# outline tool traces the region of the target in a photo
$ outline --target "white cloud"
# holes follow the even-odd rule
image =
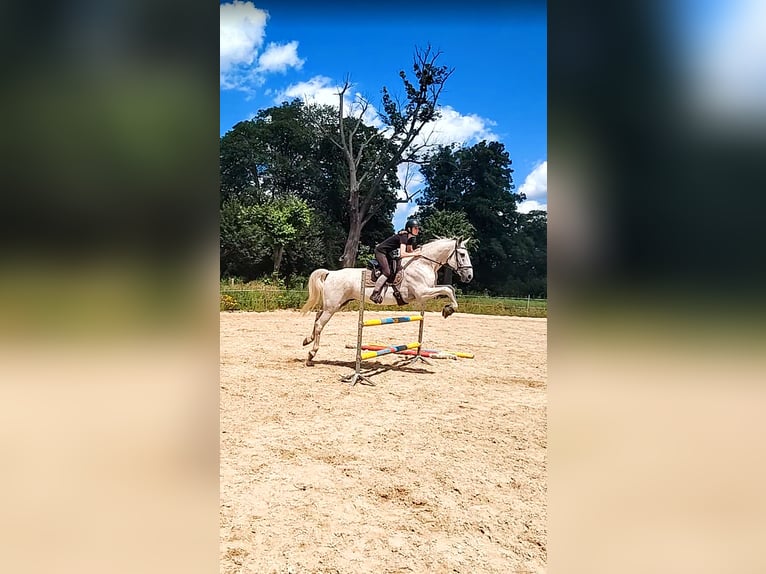
[[[491,130],[492,122],[475,114],[463,115],[449,106],[440,107],[441,117],[425,126],[414,143],[419,146],[427,142],[431,145],[449,145],[455,143],[472,145],[482,140],[495,141],[499,138]],[[275,103],[300,97],[307,103],[338,106],[338,96],[341,86],[326,76],[316,76],[307,81],[291,85],[276,94],[274,98]],[[383,129],[383,125],[374,106],[370,104],[364,115],[364,122],[368,125]],[[355,102],[362,96],[357,93],[353,102],[348,96],[344,100],[344,106],[348,115],[358,116],[359,108]]]
[[[266,49],[259,55],[264,42],[266,25],[269,15],[267,11],[255,7],[254,3],[235,0],[235,2],[220,5],[220,85],[222,89],[240,89],[247,91],[254,86],[261,86],[265,81],[265,75],[269,73],[284,72],[289,68],[302,68],[304,61],[298,55],[298,42],[294,41],[283,44],[270,43]]]
[[[547,194],[547,161],[543,161],[534,168],[520,187],[518,191],[525,194],[528,199],[545,199]]]
[[[411,195],[421,188],[425,182],[425,180],[421,172],[411,164],[401,164],[397,166],[397,177],[402,187],[398,191],[398,197],[402,199],[406,198],[408,194]]]
[[[400,164],[397,168],[397,176],[401,186],[397,194],[399,199],[405,199],[407,196],[405,191],[411,194],[420,189],[426,181],[420,171],[413,166],[408,166],[404,164]],[[417,204],[411,201],[406,203],[398,203],[393,216],[393,223],[396,230],[403,229],[407,219],[416,212],[418,208]]]
[[[543,161],[534,168],[519,188],[518,191],[525,194],[527,200],[518,205],[518,211],[524,213],[528,213],[529,211],[542,209],[547,211],[547,161]]]
[[[543,204],[534,200],[528,200],[523,202],[517,206],[517,210],[521,213],[528,213],[534,210],[540,210],[547,211],[547,204]]]
[[[277,93],[274,98],[274,103],[280,103],[286,100],[291,100],[297,98],[303,99],[304,102],[314,104],[338,106],[338,94],[341,88],[329,78],[324,76],[315,76],[307,81],[290,85],[284,90]]]
[[[395,230],[403,229],[406,223],[406,220],[417,210],[417,206],[412,204],[397,204],[392,220]]]
[[[426,141],[430,144],[448,145],[454,143],[472,145],[482,140],[495,141],[499,138],[492,132],[490,126],[495,125],[492,121],[473,114],[464,115],[449,106],[440,107],[441,117],[434,122],[427,124],[421,132],[422,136],[421,143]]]
[[[297,53],[298,43],[296,40],[287,44],[279,45],[274,43],[270,43],[258,59],[258,70],[265,72],[285,72],[289,67],[300,69],[306,60],[299,58]]]
[[[252,64],[259,49],[263,42],[268,15],[266,11],[256,8],[251,2],[242,2],[237,0],[233,4],[220,4],[220,68],[222,75],[230,72],[234,66]]]
[[[282,91],[274,92],[274,102],[278,104],[297,98],[301,99],[306,103],[310,104],[329,105],[337,108],[339,104],[339,93],[343,86],[333,82],[330,78],[323,76],[316,76],[307,81],[291,85]],[[347,94],[344,98],[344,110],[346,116],[358,117],[362,109],[359,103],[362,94],[356,93],[354,100]],[[375,127],[379,129],[384,128],[374,106],[370,104],[363,113],[363,120],[366,125]]]

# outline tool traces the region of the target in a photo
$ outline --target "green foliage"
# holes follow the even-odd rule
[[[284,246],[294,241],[302,231],[308,228],[311,222],[311,213],[305,202],[293,197],[287,197],[274,200],[257,207],[255,211],[258,222],[269,243],[273,246]]]
[[[275,274],[270,275],[262,278],[259,282],[262,286],[269,287],[276,289],[283,289],[286,287],[284,279]]]
[[[261,203],[265,200],[299,195],[310,188],[321,175],[321,163],[317,160],[320,153],[316,135],[306,115],[306,109],[299,99],[276,107],[260,110],[252,120],[239,122],[220,139],[220,162],[221,202],[234,196],[248,203]]]
[[[220,260],[221,272],[223,276],[235,276],[253,277],[268,270],[269,247],[264,240],[258,222],[258,206],[245,205],[238,199],[234,198],[226,201],[223,205],[220,212]]]
[[[341,120],[356,170],[349,170],[349,150],[340,145],[337,109],[330,106],[306,105],[298,99],[258,111],[253,119],[238,123],[220,139],[220,251],[221,277],[239,277],[243,282],[265,277],[270,286],[305,285],[306,278],[316,268],[336,269],[345,265],[365,266],[374,246],[394,232],[391,221],[397,202],[397,166],[410,160],[418,150],[416,140],[424,123],[439,117],[437,102],[452,70],[436,63],[440,54],[429,47],[416,51],[410,72],[399,72],[404,97],[395,97],[384,87],[381,117],[388,130],[382,131],[350,116]],[[470,147],[449,146],[436,149],[420,167],[426,186],[418,202],[418,216],[423,223],[421,243],[437,236],[461,236],[473,239],[469,244],[474,268],[474,282],[461,286],[466,292],[545,297],[547,290],[547,212],[518,213],[517,206],[525,197],[515,191],[510,158],[502,143],[485,141]],[[449,272],[439,281],[452,283]]]
[[[463,287],[469,292],[488,292],[493,294],[546,296],[547,215],[544,211],[522,214],[517,211],[517,204],[524,199],[523,194],[515,193],[510,158],[501,142],[481,142],[471,147],[441,147],[429,156],[429,162],[421,170],[426,182],[426,187],[417,202],[420,207],[417,215],[427,223],[425,231],[429,234],[438,234],[431,227],[457,225],[457,215],[443,215],[460,213],[474,229],[476,239],[471,256],[474,269],[474,280]]]
[[[374,259],[373,249],[366,245],[360,245],[359,249],[357,253],[356,265],[354,266],[363,268],[367,267],[367,264],[370,259]]]
[[[439,237],[461,237],[473,243],[476,241],[476,229],[470,222],[466,214],[461,211],[433,210],[423,222],[423,228],[422,241],[426,242]]]
[[[282,289],[259,281],[235,287],[221,285],[222,310],[269,311],[280,309],[300,309],[307,299],[307,291],[297,289]],[[547,301],[540,299],[518,298],[501,298],[481,296],[464,296],[458,293],[459,312],[477,314],[531,317],[547,317]],[[377,306],[376,310],[403,314],[420,312],[420,307],[413,305],[403,306]],[[439,313],[447,301],[444,297],[426,302],[426,312]],[[358,311],[358,302],[354,301],[344,306],[343,311]],[[224,297],[231,308],[224,309]]]
[[[263,311],[270,311],[280,309],[299,309],[305,303],[306,297],[306,292],[302,290],[280,289],[274,288],[263,287],[259,288],[229,289],[223,291],[223,296],[231,298],[234,302],[235,308],[231,310]]]
[[[328,106],[306,106],[299,99],[259,111],[253,119],[239,123],[222,137],[220,147],[221,213],[221,271],[223,276],[237,275],[250,279],[274,272],[285,278],[294,275],[307,275],[316,267],[337,268],[349,225],[348,198],[348,177],[343,156],[329,136],[337,129],[337,112]],[[370,175],[381,175],[382,184],[370,202],[370,217],[362,240],[372,244],[392,232],[391,219],[396,203],[395,185],[399,186],[395,169],[374,168],[373,163],[390,151],[384,139],[372,139],[365,148],[360,167],[370,166]],[[369,137],[378,131],[362,124],[356,132],[359,137]]]

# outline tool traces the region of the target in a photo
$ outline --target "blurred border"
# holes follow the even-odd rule
[[[0,230],[0,446],[4,463],[0,486],[1,571],[8,572],[210,572],[218,569],[218,28],[218,4],[156,0],[85,2],[45,5],[17,2],[4,6],[0,37],[7,58],[0,101],[3,112],[2,154],[3,223]]]
[[[755,455],[766,426],[759,415],[764,397],[763,319],[764,255],[761,236],[766,181],[766,101],[757,82],[749,82],[747,61],[756,58],[763,64],[766,51],[742,49],[739,38],[751,33],[747,15],[763,14],[754,2],[694,3],[674,2],[549,2],[549,436],[549,572],[753,572],[766,570],[766,562],[755,541],[766,533],[763,461]],[[742,68],[741,82],[714,99],[717,81]],[[725,52],[728,66],[713,65]]]

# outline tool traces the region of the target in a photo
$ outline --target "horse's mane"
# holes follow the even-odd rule
[[[431,248],[426,250],[429,251],[436,247],[444,247],[441,245],[447,241],[450,247],[455,244],[453,243],[458,240],[461,247],[466,247],[467,242],[459,238],[453,237],[442,237],[440,236],[428,242],[427,242],[421,246],[421,250],[431,247]]]

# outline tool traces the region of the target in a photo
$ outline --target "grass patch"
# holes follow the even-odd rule
[[[233,288],[221,286],[221,303],[220,307],[222,311],[251,311],[262,312],[283,309],[300,309],[308,297],[308,291],[297,289],[284,289],[276,286],[258,285],[241,285]],[[458,295],[459,312],[475,314],[528,317],[547,317],[547,299],[510,298]],[[414,305],[404,306],[381,306],[367,307],[377,311],[418,312],[420,309]],[[439,312],[448,301],[445,297],[426,302],[426,311]],[[345,306],[343,310],[358,311],[359,303],[354,301]]]

